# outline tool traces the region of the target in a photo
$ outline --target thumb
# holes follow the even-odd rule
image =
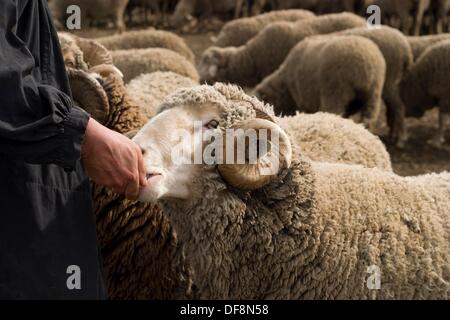
[[[143,157],[141,152],[139,152],[138,157],[138,162],[139,178],[139,182],[142,187],[144,187],[148,184],[146,176],[146,170]]]

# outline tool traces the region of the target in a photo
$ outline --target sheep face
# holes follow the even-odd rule
[[[61,49],[63,54],[64,62],[66,67],[84,70],[88,70],[88,66],[84,60],[84,55],[82,51],[75,41],[66,36],[60,36],[61,45]]]
[[[201,61],[198,67],[200,77],[202,82],[210,83],[214,83],[218,81],[222,81],[227,79],[227,66],[228,62],[226,50],[231,50],[235,48],[225,48],[227,49],[219,48],[211,48],[206,51],[202,56]]]
[[[180,199],[185,199],[198,196],[195,185],[204,170],[212,167],[205,163],[203,157],[198,161],[195,152],[203,150],[207,142],[202,139],[211,133],[217,132],[217,126],[222,116],[218,107],[210,106],[201,107],[189,105],[171,108],[159,114],[147,123],[139,133],[133,139],[141,148],[144,153],[144,159],[147,171],[148,186],[141,191],[140,200],[146,202],[151,202],[161,199],[171,198]]]
[[[223,106],[218,102],[184,104],[163,108],[162,112],[154,118],[135,136],[134,140],[143,150],[149,184],[141,193],[139,200],[149,202],[161,199],[200,199],[213,180],[216,189],[225,189],[229,186],[244,191],[259,189],[270,183],[277,176],[279,171],[290,166],[292,154],[291,144],[287,135],[273,120],[269,115],[260,110],[254,110],[250,102],[229,100]]]

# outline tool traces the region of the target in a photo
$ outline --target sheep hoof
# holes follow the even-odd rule
[[[437,136],[427,141],[428,144],[432,146],[441,149],[444,143],[445,143],[445,139],[444,138],[440,136]]]

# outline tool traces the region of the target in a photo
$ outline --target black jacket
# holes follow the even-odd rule
[[[95,231],[95,226],[88,178],[80,161],[80,148],[89,117],[85,112],[72,106],[71,94],[55,29],[50,18],[46,0],[0,0],[0,298],[25,299],[75,299],[79,298],[94,299],[105,297]],[[68,267],[75,265],[80,269],[81,289],[69,289],[67,282],[76,283],[76,278],[68,278],[75,273]]]

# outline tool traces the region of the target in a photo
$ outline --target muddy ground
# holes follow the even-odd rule
[[[385,141],[389,152],[391,156],[395,172],[405,176],[422,174],[435,172],[450,171],[450,127],[447,131],[447,143],[440,149],[430,146],[427,142],[437,130],[437,110],[433,110],[425,115],[422,119],[408,119],[407,123],[410,135],[410,140],[404,149],[399,149],[389,143],[382,137],[383,141]],[[204,32],[206,33],[184,34],[180,34],[191,48],[195,54],[198,62],[204,50],[213,44],[214,39],[217,34],[216,32]],[[112,30],[94,30],[96,29],[85,32],[80,32],[79,35],[93,38],[107,35],[112,33]]]

